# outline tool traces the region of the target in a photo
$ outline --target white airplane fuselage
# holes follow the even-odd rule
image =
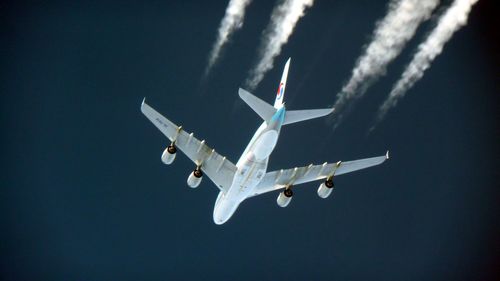
[[[236,164],[220,154],[206,144],[205,139],[201,141],[162,115],[143,101],[141,105],[141,112],[172,142],[161,155],[162,163],[170,164],[174,161],[177,149],[182,152],[196,165],[195,170],[188,175],[187,183],[189,187],[194,188],[198,187],[204,175],[210,179],[220,191],[216,200],[213,213],[213,219],[216,224],[220,225],[226,222],[232,217],[239,206],[245,199],[269,192],[281,190],[276,202],[278,206],[285,207],[290,203],[293,194],[291,186],[320,180],[324,180],[317,189],[318,197],[327,198],[333,191],[333,176],[352,172],[381,164],[389,158],[388,151],[385,156],[380,156],[343,162],[327,163],[278,170],[267,173],[269,158],[277,143],[282,126],[325,116],[333,112],[333,108],[294,110],[286,111],[284,104],[284,96],[289,66],[291,59],[289,58],[285,65],[273,106],[240,87],[237,94],[252,110],[264,120],[253,136]]]
[[[254,187],[258,185],[266,173],[269,157],[276,145],[286,112],[284,105],[276,111],[276,112],[269,122],[264,121],[253,136],[236,165],[237,171],[234,177],[230,188],[225,192],[220,192],[215,203],[213,217],[215,224],[223,224],[232,216],[240,204],[242,202],[251,195]]]

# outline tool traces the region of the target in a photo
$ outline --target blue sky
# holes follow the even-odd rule
[[[246,200],[226,225],[218,226],[211,221],[217,190],[206,178],[197,190],[188,189],[185,180],[195,166],[181,154],[171,166],[162,165],[160,155],[169,142],[139,111],[143,97],[163,115],[193,132],[235,163],[262,120],[236,95],[256,57],[259,41],[275,3],[271,1],[255,1],[249,5],[243,26],[233,37],[205,84],[200,81],[227,2],[207,3],[203,1],[125,2],[52,1],[28,3],[7,3],[2,10],[2,88],[0,118],[4,133],[2,140],[2,197],[1,272],[3,280],[279,280],[494,280],[498,273],[498,196],[496,162],[498,158],[498,41],[494,39],[492,10],[487,1],[481,1],[473,8],[467,25],[456,33],[424,76],[370,136],[366,135],[377,109],[403,71],[415,49],[433,27],[434,18],[423,24],[398,58],[387,68],[387,74],[374,84],[335,131],[322,119],[285,126],[270,161],[269,170],[382,155],[390,148],[391,160],[380,166],[337,178],[334,194],[325,201],[316,195],[318,182],[295,187],[292,203],[283,210],[276,205],[277,192]],[[288,110],[331,107],[374,28],[374,23],[385,15],[386,1],[318,1],[307,11],[270,70],[254,93],[272,104],[286,58],[292,57],[285,98]],[[450,2],[439,5],[438,15]]]

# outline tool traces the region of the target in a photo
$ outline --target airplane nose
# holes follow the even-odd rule
[[[231,216],[231,213],[224,204],[221,204],[214,209],[213,218],[214,222],[219,225],[223,224],[228,221],[228,220]]]
[[[214,218],[214,220],[215,224],[220,225],[224,224],[226,222],[222,219],[218,218]]]
[[[215,223],[219,225],[223,224],[229,220],[237,208],[239,204],[236,202],[226,200],[223,198],[220,199],[222,200],[218,200],[213,213],[213,219]]]
[[[222,215],[217,212],[215,212],[213,218],[213,219],[215,223],[215,224],[220,225],[224,224],[224,223],[229,219],[224,216],[220,216]]]

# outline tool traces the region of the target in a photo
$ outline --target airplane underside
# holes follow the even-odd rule
[[[201,141],[195,137],[193,133],[189,133],[163,116],[143,101],[141,111],[171,142],[161,156],[162,162],[169,165],[175,161],[177,149],[181,151],[196,165],[188,177],[187,184],[192,188],[198,188],[205,174],[220,191],[214,206],[213,219],[216,224],[222,224],[231,218],[239,206],[245,199],[269,192],[280,190],[277,200],[278,206],[285,207],[290,204],[293,194],[292,187],[304,183],[315,181],[322,181],[317,190],[319,198],[328,198],[334,189],[333,177],[381,164],[390,157],[387,151],[386,155],[345,162],[341,161],[306,166],[267,172],[269,158],[277,143],[282,126],[293,123],[320,117],[330,114],[334,108],[306,110],[297,110],[287,111],[283,103],[290,58],[286,63],[273,106],[250,93],[240,88],[239,95],[264,121],[258,129],[242,154],[236,165],[207,145],[205,139]]]

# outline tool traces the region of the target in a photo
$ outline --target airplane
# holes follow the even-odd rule
[[[257,130],[239,159],[236,165],[207,145],[205,139],[201,141],[163,116],[147,104],[144,99],[141,105],[141,112],[172,142],[162,153],[161,160],[167,165],[172,163],[175,159],[177,150],[182,151],[196,166],[187,179],[188,187],[195,188],[199,186],[204,174],[215,184],[220,191],[215,202],[213,217],[215,224],[221,225],[229,220],[243,201],[249,198],[269,192],[278,190],[282,190],[277,198],[277,204],[281,207],[288,207],[293,195],[293,186],[300,184],[318,180],[323,180],[316,192],[320,198],[326,198],[331,194],[334,187],[333,177],[380,164],[389,158],[389,151],[383,156],[375,157],[345,162],[325,163],[318,165],[311,164],[306,166],[267,172],[267,168],[270,156],[277,143],[282,126],[324,116],[333,112],[333,108],[306,110],[286,110],[284,100],[288,72],[291,58],[285,64],[284,69],[273,106],[240,87],[239,95],[264,121]]]

